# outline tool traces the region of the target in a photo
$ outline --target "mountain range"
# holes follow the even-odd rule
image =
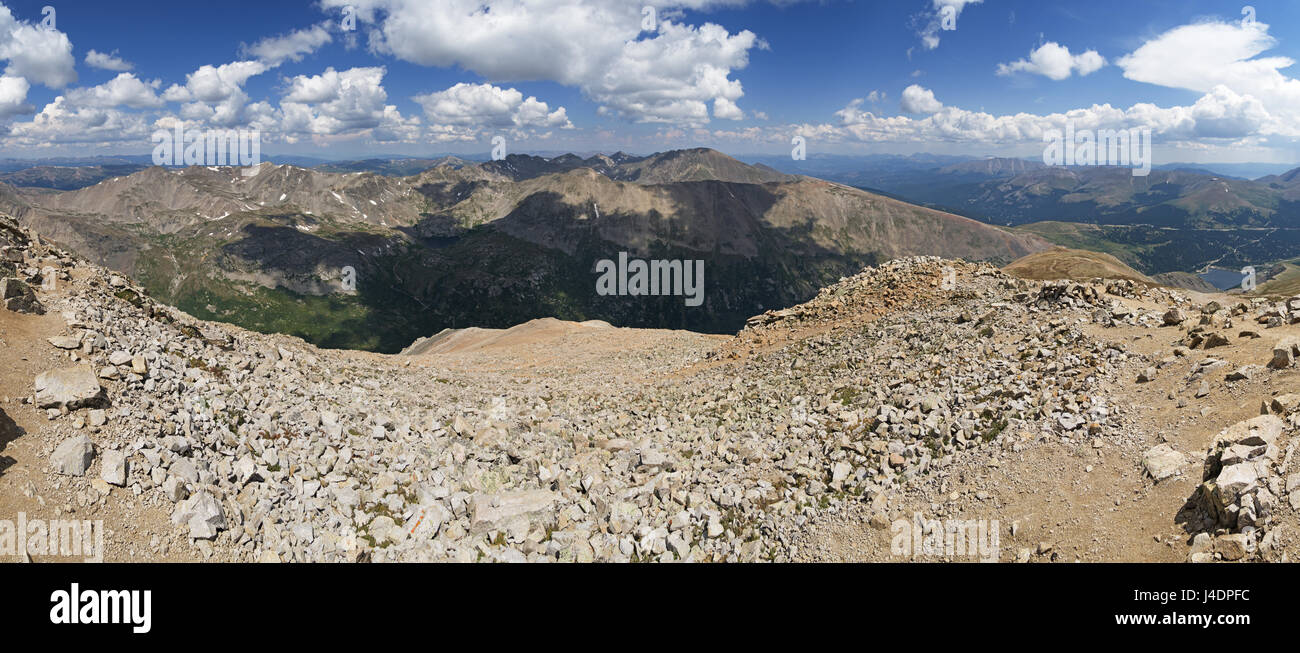
[[[1250,180],[1187,167],[1160,167],[1144,177],[1134,177],[1129,169],[1110,166],[1048,166],[1032,159],[994,158],[948,162],[895,158],[864,165],[857,171],[839,170],[826,178],[885,193],[928,206],[951,209],[969,217],[1000,224],[1021,224],[1053,220],[1119,225],[1145,225],[1180,228],[1300,227],[1300,169]],[[780,166],[786,172],[802,167],[802,162]]]
[[[752,315],[808,300],[821,288],[866,266],[905,255],[933,255],[1005,263],[1049,246],[1046,240],[837,183],[750,165],[707,148],[636,156],[626,154],[544,157],[514,155],[481,164],[448,157],[411,176],[323,170],[265,163],[251,170],[223,167],[149,168],[70,191],[0,185],[0,210],[95,261],[141,280],[150,293],[201,318],[234,322],[252,329],[293,334],[323,346],[397,351],[419,337],[459,327],[505,328],[539,317],[607,321],[615,325],[734,332]],[[704,307],[689,308],[677,297],[601,296],[595,292],[595,263],[624,254],[645,260],[705,260]]]
[[[1115,167],[1050,167],[1031,159],[877,155],[869,157],[822,157],[796,162],[776,157],[761,159],[786,173],[817,169],[820,176],[898,199],[1035,234],[1066,247],[1110,253],[1140,272],[1164,282],[1204,291],[1209,286],[1193,276],[1212,267],[1235,270],[1247,266],[1269,265],[1300,257],[1300,169],[1285,170],[1278,164],[1224,164],[1211,167],[1198,164],[1162,164],[1145,177],[1134,177],[1130,169]],[[1271,171],[1275,173],[1249,179],[1234,175]]]

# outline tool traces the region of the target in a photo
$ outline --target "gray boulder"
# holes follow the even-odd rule
[[[473,496],[470,501],[471,531],[477,533],[485,532],[515,518],[528,516],[546,510],[558,498],[554,493],[544,490],[530,490],[496,494],[481,494]]]
[[[1186,457],[1168,444],[1160,444],[1147,451],[1144,455],[1143,460],[1144,467],[1154,480],[1160,481],[1176,474],[1181,467],[1186,464]]]
[[[190,530],[190,537],[196,539],[212,539],[222,530],[227,529],[226,520],[220,503],[213,495],[206,491],[202,491],[179,503],[172,515],[172,523],[179,525],[187,525]]]
[[[1218,435],[1216,442],[1229,445],[1236,444],[1241,444],[1253,446],[1276,444],[1278,439],[1285,429],[1285,423],[1277,417],[1272,415],[1261,415],[1254,418],[1233,424]]]
[[[94,445],[86,435],[79,435],[66,440],[57,447],[51,457],[52,466],[57,473],[75,476],[84,476],[94,457]]]
[[[36,401],[39,408],[49,408],[66,407],[70,409],[94,403],[102,397],[103,390],[92,368],[86,364],[46,371],[36,377],[35,382]]]
[[[127,470],[126,469],[126,458],[123,452],[116,450],[106,450],[102,456],[101,465],[101,478],[108,483],[120,487],[125,486]]]

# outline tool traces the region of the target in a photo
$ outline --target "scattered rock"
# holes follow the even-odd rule
[[[1160,444],[1145,452],[1143,459],[1143,464],[1148,474],[1157,482],[1175,475],[1187,461],[1185,455],[1177,451],[1167,444]]]
[[[1290,367],[1294,359],[1294,352],[1298,344],[1296,339],[1288,337],[1281,340],[1274,346],[1272,359],[1267,366],[1274,369],[1284,369]]]
[[[206,491],[202,491],[185,500],[178,504],[172,516],[173,524],[188,526],[190,538],[209,540],[217,536],[220,530],[226,530],[226,520],[221,505],[213,495]]]
[[[1214,541],[1214,552],[1221,556],[1225,561],[1234,561],[1244,559],[1250,552],[1250,548],[1248,536],[1241,534],[1229,534],[1218,537]]]
[[[101,458],[101,479],[108,483],[120,487],[124,487],[126,483],[127,473],[127,464],[125,455],[121,452],[116,450],[105,450]]]
[[[51,456],[51,461],[54,471],[60,474],[75,476],[84,476],[94,457],[94,445],[86,435],[78,435],[63,441],[55,450]]]

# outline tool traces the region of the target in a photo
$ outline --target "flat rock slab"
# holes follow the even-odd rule
[[[127,475],[127,465],[126,458],[123,452],[115,450],[106,450],[103,455],[101,465],[101,479],[110,484],[121,487],[125,486]]]
[[[68,350],[78,349],[81,345],[81,337],[62,335],[49,338],[46,340],[56,348]]]
[[[1147,451],[1143,458],[1143,464],[1146,470],[1157,482],[1175,475],[1187,462],[1185,455],[1166,444],[1160,444]]]
[[[557,498],[555,493],[545,490],[530,490],[517,492],[490,494],[480,494],[470,498],[471,530],[477,533],[486,532],[515,518],[543,511],[550,507]]]
[[[47,371],[38,375],[35,380],[36,401],[39,408],[49,408],[66,407],[71,409],[96,402],[102,397],[103,391],[93,369],[87,365],[76,366]]]

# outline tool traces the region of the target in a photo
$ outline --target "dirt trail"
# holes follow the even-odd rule
[[[49,474],[49,456],[56,444],[41,437],[42,428],[48,421],[45,412],[22,400],[33,395],[33,379],[43,371],[72,364],[67,353],[50,346],[46,338],[65,333],[64,319],[58,314],[30,315],[0,309],[0,407],[7,417],[0,420],[0,518],[16,523],[20,512],[29,520],[40,519],[103,520],[105,527],[105,561],[185,561],[198,559],[189,547],[176,547],[163,555],[151,553],[149,544],[153,535],[170,533],[172,529],[168,514],[162,510],[140,505],[129,489],[111,487],[108,496],[98,495],[91,500],[81,495],[71,496],[58,477]],[[52,556],[34,558],[32,562],[76,562],[82,559]],[[57,286],[53,290],[43,289],[40,297],[46,302],[61,295]],[[26,561],[9,559],[5,555],[0,562]]]

